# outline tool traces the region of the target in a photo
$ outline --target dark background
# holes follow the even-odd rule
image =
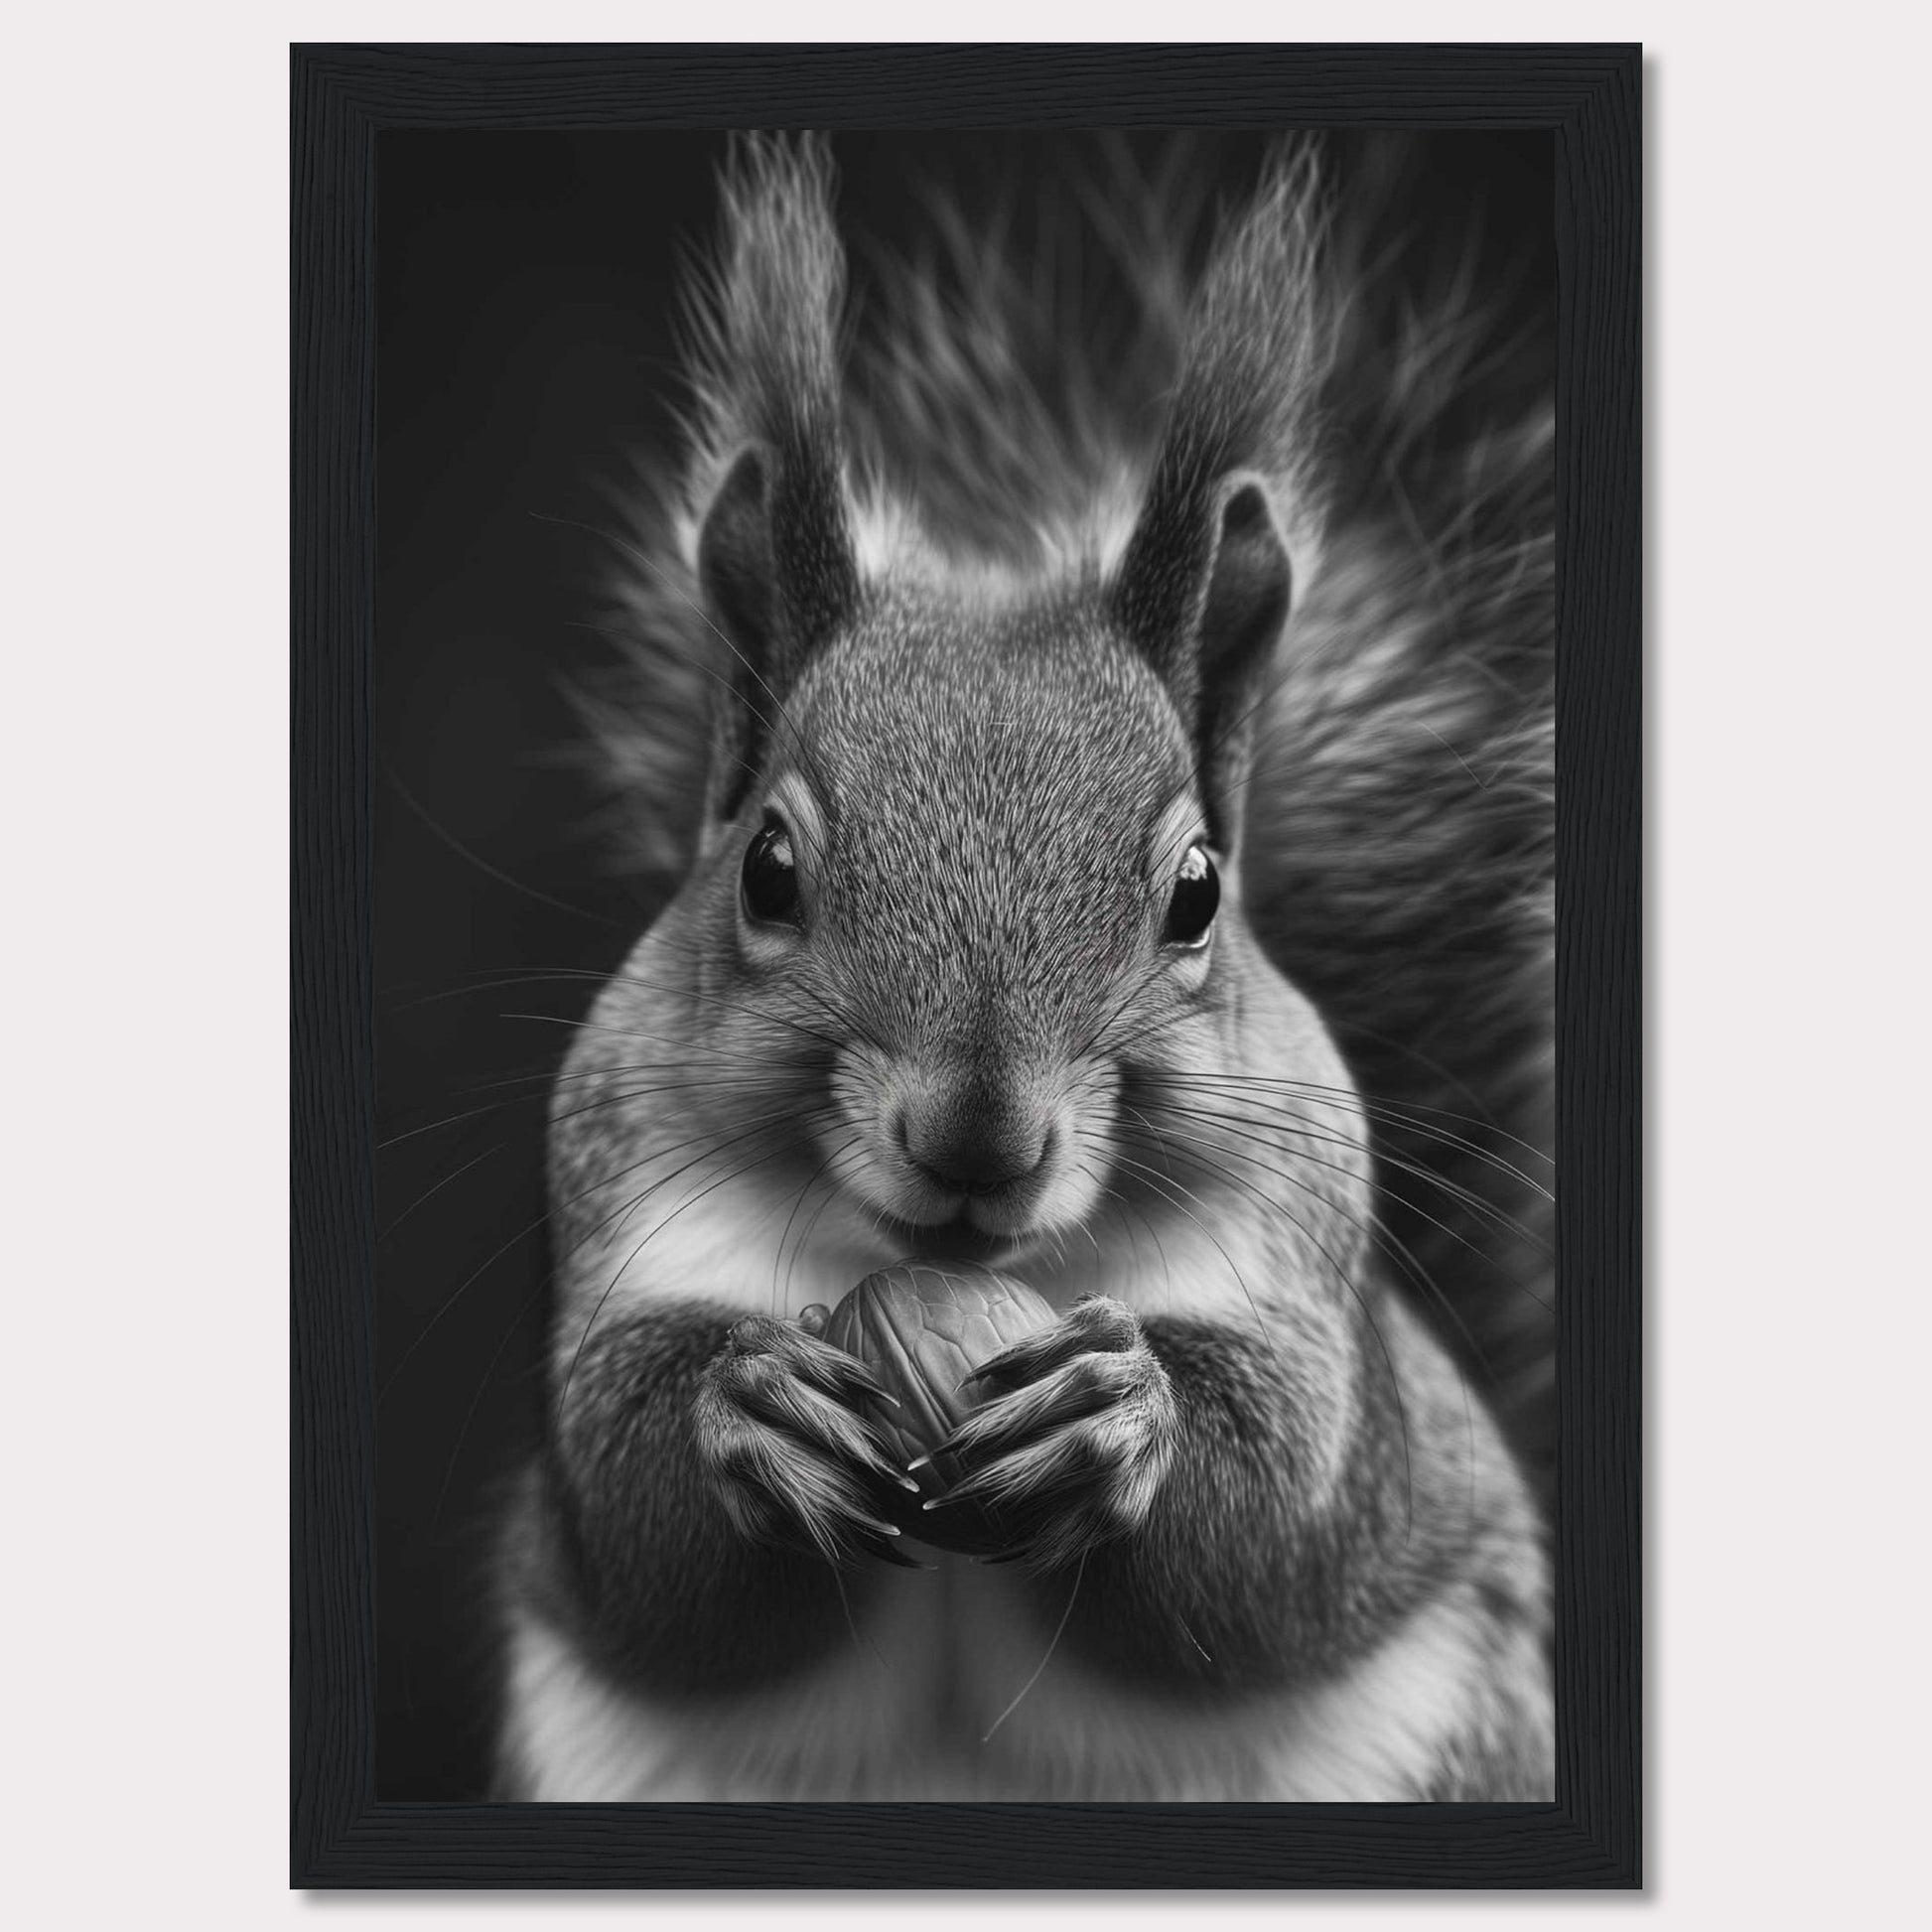
[[[379,1090],[378,1794],[392,1799],[480,1796],[493,1718],[488,1665],[488,1543],[500,1485],[534,1441],[546,1272],[541,1174],[543,1082],[575,1018],[653,912],[661,888],[622,872],[597,829],[598,790],[572,755],[581,735],[565,686],[611,660],[612,640],[595,628],[615,519],[608,490],[630,455],[674,437],[678,272],[712,237],[722,134],[382,133],[378,142],[377,1041]],[[1410,140],[1402,160],[1404,248],[1421,263],[1439,236],[1480,234],[1484,272],[1533,309],[1554,287],[1550,135],[1455,132]],[[863,241],[915,234],[926,186],[943,183],[970,205],[1014,178],[1047,180],[1081,155],[1082,136],[863,134],[835,141],[859,301],[865,298]],[[1263,135],[1200,135],[1203,160],[1236,200],[1263,164]],[[1367,164],[1362,136],[1333,140],[1335,176]],[[1166,136],[1134,141],[1152,157]]]

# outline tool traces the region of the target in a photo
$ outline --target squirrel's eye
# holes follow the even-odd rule
[[[1189,848],[1181,863],[1163,927],[1162,944],[1196,949],[1206,944],[1219,904],[1218,874],[1206,850],[1198,844]]]
[[[755,918],[768,922],[797,922],[799,903],[798,884],[791,835],[781,823],[769,818],[747,848],[742,871],[742,893],[747,911]]]

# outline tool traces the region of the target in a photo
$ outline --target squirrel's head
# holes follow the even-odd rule
[[[711,640],[717,697],[704,836],[677,917],[717,1026],[738,1026],[733,1064],[799,1062],[792,1088],[829,1173],[870,1210],[902,1227],[1020,1237],[1077,1225],[1106,1188],[1139,1077],[1226,1057],[1206,1036],[1239,998],[1244,949],[1235,883],[1252,716],[1289,612],[1293,574],[1284,523],[1307,535],[1297,481],[1321,332],[1312,305],[1313,187],[1305,168],[1285,170],[1205,277],[1125,543],[1100,542],[1058,581],[989,595],[971,573],[862,565],[846,458],[839,348],[843,272],[822,149],[753,142],[727,186],[729,232],[703,369],[688,557]]]
[[[1198,1060],[1189,1038],[1225,1002],[1248,724],[1289,608],[1291,566],[1262,484],[1240,476],[1151,499],[1112,576],[1000,601],[930,585],[868,584],[854,564],[841,493],[797,487],[772,452],[751,449],[731,469],[701,527],[698,575],[731,676],[722,678],[707,831],[689,905],[703,926],[718,1007],[774,1019],[823,1049],[816,1140],[843,1185],[876,1214],[953,1249],[1027,1238],[1079,1224],[1109,1180],[1111,1130],[1137,1072]]]

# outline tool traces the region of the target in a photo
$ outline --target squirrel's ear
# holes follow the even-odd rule
[[[1211,835],[1224,852],[1236,848],[1254,713],[1289,612],[1293,580],[1288,550],[1263,483],[1253,477],[1234,477],[1187,504],[1151,502],[1134,534],[1112,597],[1113,614],[1163,680],[1195,741]]]
[[[762,674],[775,657],[776,608],[767,501],[766,466],[760,451],[747,450],[732,467],[713,499],[701,529],[698,546],[698,577],[711,618],[726,630],[729,642],[747,660],[739,668]]]
[[[728,649],[730,662],[721,669],[721,683],[730,693],[722,708],[712,782],[715,810],[726,818],[736,812],[775,733],[783,728],[785,699],[807,657],[851,615],[859,587],[838,484],[823,474],[792,479],[759,447],[740,453],[712,497],[697,540],[698,576],[708,615]]]

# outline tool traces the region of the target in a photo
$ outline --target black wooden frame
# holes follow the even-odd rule
[[[1640,394],[1641,52],[1634,46],[296,46],[292,51],[292,1881],[299,1886],[1046,1888],[1633,1887],[1640,1882]],[[381,128],[1224,125],[1548,127],[1556,132],[1559,236],[1559,1799],[1552,1805],[550,1805],[384,1803],[374,1797],[371,671],[374,644],[374,137]]]

